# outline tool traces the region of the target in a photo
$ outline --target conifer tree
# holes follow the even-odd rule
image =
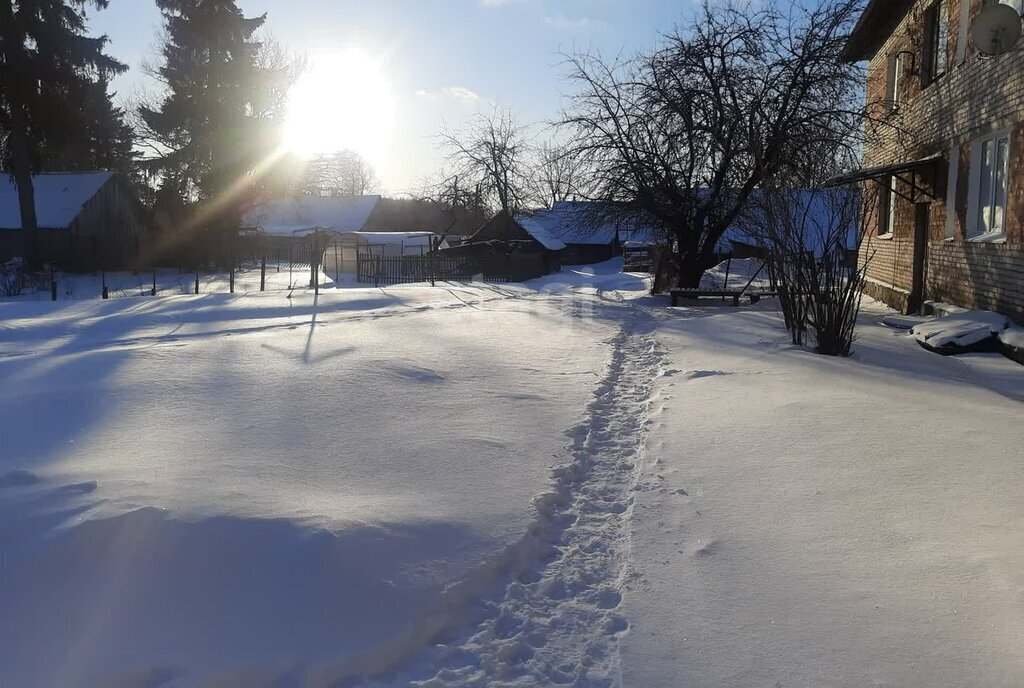
[[[223,241],[229,240],[238,229],[241,203],[238,190],[245,187],[245,179],[267,159],[276,145],[267,125],[274,120],[261,111],[266,74],[258,62],[260,43],[252,37],[265,21],[265,16],[246,18],[233,0],[155,0],[164,17],[165,37],[161,51],[162,63],[154,72],[167,88],[159,104],[141,107],[139,113],[148,148],[157,154],[147,161],[148,171],[158,178],[163,197],[169,189],[177,192],[186,203],[198,204],[196,229],[214,229]]]
[[[108,0],[0,0],[0,141],[4,160],[18,189],[22,228],[26,234],[26,260],[34,266],[37,223],[32,174],[48,164],[47,153],[67,148],[68,142],[87,135],[90,109],[74,98],[88,92],[94,101],[103,98],[110,102],[105,88],[108,78],[128,68],[103,52],[108,42],[107,36],[91,37],[86,34],[86,11],[88,7],[105,9]]]

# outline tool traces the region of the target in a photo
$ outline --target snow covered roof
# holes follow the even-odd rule
[[[839,228],[833,226],[842,215],[837,209],[848,200],[859,207],[859,195],[855,192],[839,188],[810,190],[789,190],[787,194],[794,204],[797,212],[804,214],[804,244],[807,250],[820,256],[824,249],[825,235],[834,235]],[[723,252],[728,252],[732,241],[756,245],[764,245],[767,220],[763,206],[764,198],[759,192],[755,192],[748,207],[734,225],[725,232],[719,243],[719,249]],[[851,214],[851,222],[842,233],[846,249],[856,248],[858,239],[856,221]]]
[[[380,199],[377,195],[338,197],[305,196],[274,199],[263,203],[246,213],[243,219],[243,227],[257,229],[267,234],[286,236],[309,233],[316,229],[328,229],[339,232],[348,232],[361,230]]]
[[[515,217],[518,224],[538,242],[547,249],[552,250],[560,250],[565,248],[566,244],[549,228],[542,214],[537,214],[533,215],[522,215]]]
[[[48,229],[67,229],[81,212],[84,206],[115,173],[108,171],[89,172],[57,173],[44,172],[33,176],[37,222],[38,227]],[[18,191],[12,177],[0,173],[0,229],[20,229],[22,225],[18,197]]]
[[[649,245],[657,242],[657,233],[653,228],[639,227],[637,222],[627,218],[616,221],[603,218],[598,204],[590,202],[563,201],[554,204],[552,208],[515,216],[518,224],[540,243],[550,250],[557,250],[571,244],[603,245],[612,243],[617,233],[620,241]]]
[[[432,237],[438,236],[434,233],[427,231],[399,232],[377,232],[354,231],[350,232],[343,232],[343,236],[352,237],[370,244],[393,245],[412,244],[429,246]]]

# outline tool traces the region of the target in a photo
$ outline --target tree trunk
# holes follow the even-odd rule
[[[0,57],[4,58],[15,77],[15,83],[8,84],[6,96],[8,102],[10,131],[8,132],[11,156],[11,173],[17,186],[22,230],[25,240],[25,260],[29,268],[37,266],[37,220],[35,211],[31,148],[28,138],[28,118],[25,109],[24,83],[17,80],[23,79],[26,72],[24,51],[25,37],[18,33],[11,0],[0,0],[0,43],[6,44]]]
[[[37,244],[38,228],[34,197],[34,188],[32,176],[31,161],[26,133],[28,127],[23,113],[16,104],[12,109],[12,129],[10,136],[12,159],[12,173],[17,187],[22,231],[24,238],[25,254],[24,258],[27,266],[31,269],[37,268],[39,258]]]
[[[679,269],[677,279],[678,288],[691,289],[699,288],[702,277],[705,271],[703,262],[692,257],[682,257],[679,262]]]

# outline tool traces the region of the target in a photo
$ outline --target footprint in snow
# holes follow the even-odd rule
[[[687,378],[691,380],[707,377],[731,375],[731,372],[718,370],[694,370],[687,373]]]
[[[423,382],[430,383],[443,381],[447,378],[435,371],[427,369],[412,367],[406,368],[396,368],[391,371],[394,375],[418,382]]]
[[[618,607],[622,600],[622,595],[617,590],[605,589],[598,592],[596,606],[601,609],[612,609]]]
[[[714,555],[718,549],[718,544],[717,540],[710,540],[694,551],[694,555],[703,557]]]

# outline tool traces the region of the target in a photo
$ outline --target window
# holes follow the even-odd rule
[[[900,103],[900,93],[902,77],[902,58],[900,52],[894,52],[889,59],[889,72],[888,77],[887,100],[891,110],[897,109]]]
[[[950,149],[949,158],[947,184],[946,207],[946,218],[944,236],[947,239],[953,239],[955,235],[956,219],[957,219],[956,212],[957,188],[959,181],[959,174],[960,152],[959,146],[955,145]]]
[[[1006,208],[1009,149],[1009,134],[1001,134],[978,142],[977,163],[978,161],[977,221],[974,235],[996,235],[1004,233]]]
[[[878,236],[890,236],[893,234],[896,222],[897,201],[898,197],[896,193],[896,177],[890,176],[881,194],[880,211],[880,218]]]
[[[922,86],[927,86],[945,74],[948,63],[948,12],[946,0],[939,0],[928,8],[924,16],[924,23],[925,35],[922,76]]]

